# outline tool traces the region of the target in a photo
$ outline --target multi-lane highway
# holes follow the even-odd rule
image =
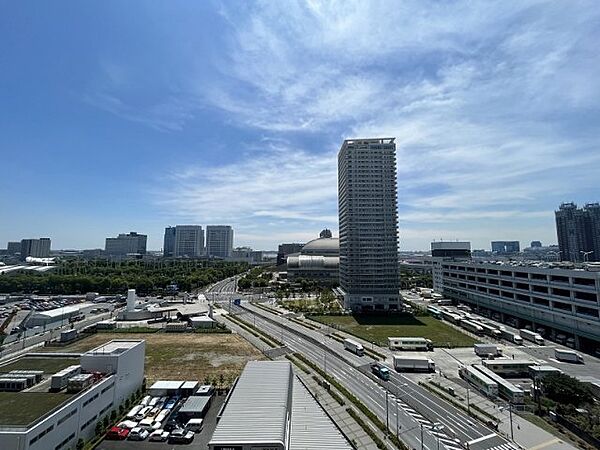
[[[373,361],[367,357],[359,357],[344,350],[342,344],[316,331],[309,330],[285,319],[245,303],[242,308],[234,308],[234,312],[241,314],[254,314],[257,326],[281,340],[292,350],[300,352],[318,364],[337,379],[385,422],[387,420],[393,433],[398,432],[401,438],[414,448],[421,448],[421,424],[423,428],[424,449],[435,450],[439,445],[449,449],[463,446],[468,442],[472,442],[470,448],[474,450],[489,449],[507,449],[515,447],[491,430],[422,388],[406,377],[393,371],[390,382],[384,382],[370,374],[368,364]],[[394,399],[398,399],[398,414],[396,417],[396,404]],[[386,397],[389,402],[386,413]],[[439,424],[432,428],[433,423]]]

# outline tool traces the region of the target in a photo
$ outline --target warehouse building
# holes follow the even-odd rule
[[[329,449],[344,450],[352,448],[340,432],[302,384],[294,375],[290,363],[286,361],[252,361],[247,364],[225,404],[221,414],[218,419],[218,423],[209,445],[209,450],[224,450],[228,449],[245,450],[264,448],[275,450],[325,450]]]
[[[600,347],[600,271],[593,264],[570,267],[558,264],[497,263],[479,263],[455,260],[442,262],[441,267],[443,282],[443,293],[446,297],[470,304],[478,308],[493,311],[499,314],[504,322],[514,321],[517,328],[531,326],[533,330],[543,329],[546,337],[556,340],[563,336],[572,341],[575,347],[592,352]]]
[[[129,396],[142,385],[144,373],[145,340],[116,340],[83,354],[76,372],[80,371],[92,376],[75,375],[65,381],[64,386],[59,392],[53,392],[48,382],[48,389],[22,392],[5,392],[0,400],[0,449],[22,450],[73,449],[80,438],[86,440],[94,437],[96,423],[115,409]],[[19,414],[9,414],[15,404],[19,405]]]

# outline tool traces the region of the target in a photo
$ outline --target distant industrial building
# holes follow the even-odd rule
[[[51,242],[50,238],[41,238],[37,239],[25,239],[21,240],[20,247],[20,258],[24,261],[27,257],[42,258],[47,258],[50,256]]]
[[[431,256],[435,258],[471,258],[471,246],[470,242],[464,241],[463,242],[457,241],[439,241],[431,243]]]
[[[105,249],[106,254],[113,256],[140,255],[146,255],[147,235],[139,234],[135,232],[131,232],[126,234],[120,234],[115,238],[106,238]]]
[[[94,437],[96,424],[115,410],[135,391],[141,387],[144,377],[145,340],[114,340],[83,354],[80,359],[80,365],[71,366],[68,370],[61,371],[60,376],[53,376],[51,382],[43,389],[21,392],[5,392],[0,399],[0,409],[6,412],[17,405],[21,409],[17,415],[4,414],[0,422],[0,448],[19,450],[74,449],[79,439],[88,440]],[[48,389],[54,385],[52,392]]]
[[[225,404],[213,435],[209,443],[209,450],[224,450],[228,449],[245,450],[259,449],[280,450],[321,450],[325,449],[350,450],[351,446],[303,385],[294,375],[290,363],[286,361],[252,361],[247,364]]]
[[[21,242],[8,242],[7,245],[7,255],[12,256],[19,254],[20,254],[21,250]]]
[[[337,284],[339,279],[339,239],[330,237],[320,237],[309,242],[303,246],[299,253],[289,255],[287,258],[287,276],[289,281],[294,281],[298,279],[307,279],[320,281],[333,284]]]
[[[230,260],[237,262],[247,262],[248,264],[255,265],[263,263],[263,251],[254,250],[249,247],[238,247],[233,250]]]
[[[288,255],[300,252],[304,245],[303,243],[285,243],[278,246],[277,259],[277,265],[280,266],[286,264]]]
[[[531,241],[530,246],[532,248],[541,248],[542,246],[542,242],[540,241]]]
[[[520,252],[520,241],[491,241],[491,249],[492,253],[499,255],[506,255],[518,253]]]
[[[208,257],[227,258],[232,257],[233,245],[233,230],[231,226],[225,225],[208,225],[206,229],[206,252]]]
[[[163,254],[166,257],[180,257],[197,258],[204,255],[204,231],[201,226],[197,225],[176,225],[178,226],[165,228]]]
[[[516,327],[521,328],[528,325],[534,329],[543,328],[547,337],[564,341],[570,339],[575,347],[593,351],[600,348],[600,271],[596,264],[583,265],[574,269],[553,263],[477,263],[469,261],[444,261],[442,265],[443,287],[443,294],[450,298],[498,313],[502,320],[511,319]]]
[[[561,260],[566,261],[578,262],[587,261],[600,261],[600,203],[591,203],[587,204],[582,208],[578,208],[575,203],[562,203],[559,208],[555,213],[557,234]]]
[[[431,243],[433,289],[439,293],[443,291],[444,282],[441,262],[449,260],[471,260],[471,244],[467,241],[439,241]]]
[[[340,271],[340,287],[343,293],[345,308],[357,311],[380,310],[399,310],[398,227],[396,165],[396,147],[393,138],[345,140],[338,154],[338,192],[339,214]]]

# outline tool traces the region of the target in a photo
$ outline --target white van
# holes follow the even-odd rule
[[[192,418],[187,422],[185,426],[185,430],[192,431],[197,433],[201,431],[203,426],[203,419],[197,418]]]

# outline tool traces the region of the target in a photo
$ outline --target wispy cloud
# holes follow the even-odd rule
[[[319,224],[335,226],[337,190],[335,148],[344,138],[380,135],[397,136],[401,230],[406,247],[423,247],[441,233],[471,233],[475,240],[498,231],[513,238],[555,241],[551,212],[561,200],[593,200],[582,197],[597,188],[599,154],[600,64],[595,43],[600,41],[600,10],[594,2],[585,0],[565,3],[534,0],[516,3],[503,2],[343,1],[221,3],[220,12],[226,25],[223,32],[225,46],[207,61],[217,75],[208,83],[191,62],[189,73],[155,102],[139,108],[139,102],[125,100],[121,88],[126,77],[117,67],[106,67],[106,85],[90,101],[112,113],[162,130],[179,131],[194,122],[195,113],[204,107],[219,112],[232,127],[244,130],[245,140],[258,149],[232,154],[228,165],[206,162],[195,167],[176,167],[159,203],[172,214],[204,222],[228,221],[237,225],[245,237],[267,232],[275,243],[293,228],[300,234],[318,231]]]

